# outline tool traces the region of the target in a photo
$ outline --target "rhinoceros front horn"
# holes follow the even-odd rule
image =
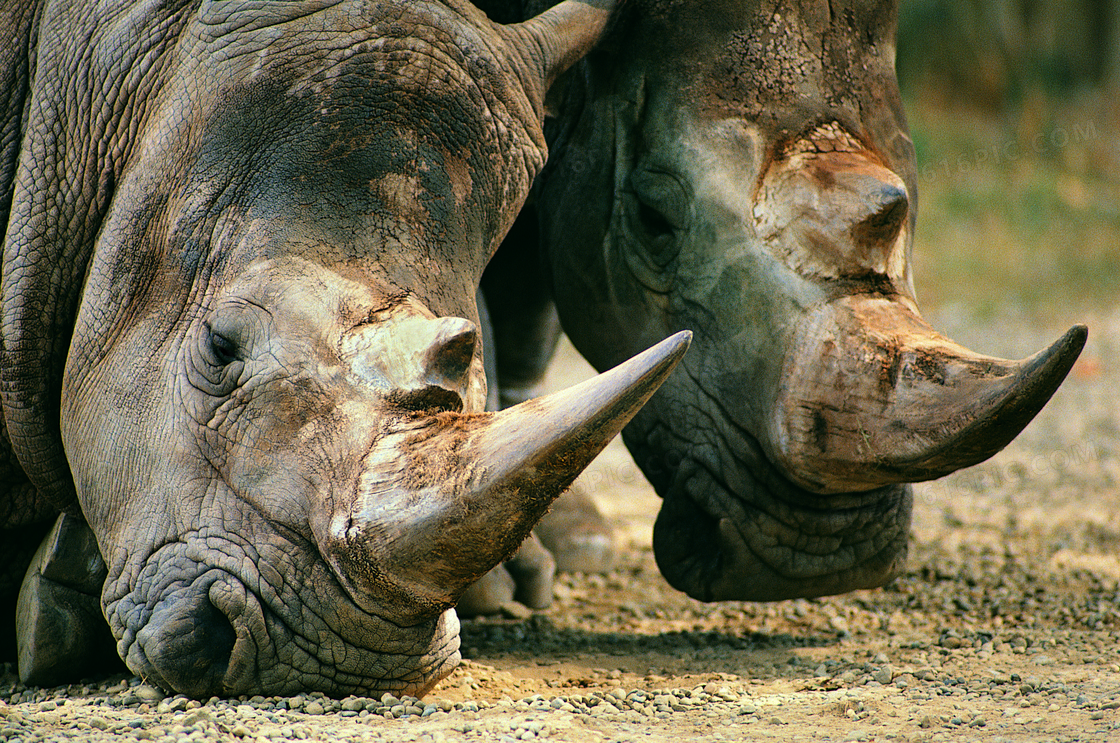
[[[619,366],[577,386],[494,413],[463,414],[452,412],[412,417],[380,439],[367,456],[356,499],[349,507],[335,512],[325,534],[317,534],[323,552],[357,604],[405,626],[436,615],[456,602],[465,589],[516,550],[552,502],[635,414],[673,370],[690,343],[691,332],[681,332]]]
[[[987,459],[1008,444],[1044,406],[1070,370],[1086,341],[1087,328],[1076,325],[1048,349],[1020,362],[979,355],[937,334],[905,299],[858,294],[827,303],[813,311],[798,328],[795,350],[788,356],[781,377],[768,444],[773,458],[792,481],[816,493],[860,492],[891,483],[928,481]]]

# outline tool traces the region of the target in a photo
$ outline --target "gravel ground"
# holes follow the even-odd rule
[[[573,741],[766,740],[789,741],[1120,741],[1120,521],[1117,517],[1120,474],[1119,313],[1099,312],[1079,316],[1090,325],[1090,345],[1055,400],[1015,443],[991,461],[937,482],[917,486],[910,571],[887,588],[824,599],[765,604],[699,604],[668,588],[655,567],[648,543],[658,502],[616,442],[582,479],[617,524],[625,549],[619,567],[607,575],[563,575],[551,610],[463,623],[463,665],[424,699],[329,699],[319,696],[197,701],[163,695],[137,678],[117,676],[59,689],[24,689],[9,672],[0,681],[0,740],[196,741],[200,740]],[[959,340],[984,351],[1020,357],[1042,347],[1066,328],[1056,322],[997,316],[978,328],[948,308],[932,320]],[[587,371],[566,348],[553,382],[566,385]]]

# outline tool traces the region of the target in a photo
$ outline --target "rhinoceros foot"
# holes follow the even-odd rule
[[[470,586],[457,605],[457,611],[464,616],[481,616],[501,613],[515,617],[548,608],[552,601],[552,589],[557,566],[553,556],[534,533],[528,537],[511,559],[492,570],[476,583]]]
[[[33,558],[20,590],[17,606],[17,646],[20,681],[28,685],[53,686],[90,674],[100,674],[120,666],[113,638],[100,612],[99,595],[106,576],[106,570],[92,532],[82,519],[64,514],[60,516]]]
[[[618,559],[618,550],[615,529],[587,491],[577,483],[554,503],[552,509],[534,529],[543,544],[551,553],[556,563],[556,569],[561,572],[606,573],[613,569]]]

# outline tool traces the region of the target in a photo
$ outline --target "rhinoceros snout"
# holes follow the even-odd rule
[[[238,634],[231,617],[215,603],[215,598],[224,593],[222,583],[208,576],[174,592],[159,603],[129,649],[128,664],[138,673],[165,688],[196,697],[204,697],[217,693],[231,693],[227,678]]]

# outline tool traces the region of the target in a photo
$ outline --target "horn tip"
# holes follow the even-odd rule
[[[691,344],[693,336],[693,331],[689,330],[682,330],[665,339],[661,344],[671,349],[671,353],[675,355],[683,355],[687,351]]]
[[[1025,363],[1023,369],[1029,375],[1038,375],[1040,381],[1047,379],[1052,380],[1048,384],[1053,386],[1052,393],[1070,371],[1086,344],[1088,336],[1088,327],[1083,324],[1075,324],[1048,348],[1041,351]],[[1048,371],[1039,373],[1043,368]]]
[[[1071,327],[1062,337],[1058,342],[1067,352],[1071,352],[1078,355],[1087,341],[1088,335],[1088,326],[1079,323]]]
[[[690,346],[693,335],[692,330],[682,330],[662,340],[635,358],[643,357],[647,359],[651,369],[662,369],[666,375],[673,370],[683,357]]]

